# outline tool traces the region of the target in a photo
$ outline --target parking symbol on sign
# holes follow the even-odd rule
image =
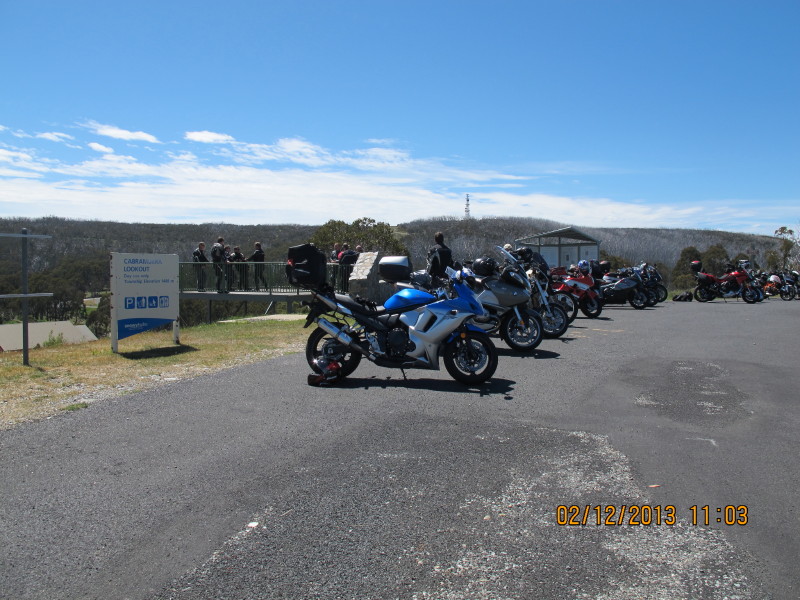
[[[125,309],[134,309],[135,307],[135,298],[133,297],[125,297],[124,300],[124,305]]]

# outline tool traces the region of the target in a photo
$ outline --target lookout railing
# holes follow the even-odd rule
[[[220,282],[222,291],[235,292],[260,292],[272,295],[302,294],[306,291],[289,284],[286,276],[285,263],[273,262],[256,263],[250,262],[225,264],[182,262],[179,266],[179,284],[180,292],[218,292],[217,280],[220,269],[223,276]],[[353,267],[331,263],[327,265],[327,281],[333,285],[337,292],[346,292],[348,279]]]

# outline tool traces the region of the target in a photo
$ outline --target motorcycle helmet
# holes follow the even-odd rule
[[[532,249],[528,247],[522,247],[518,249],[517,248],[516,253],[522,263],[529,264],[533,261],[533,254],[534,254]]]
[[[485,277],[493,275],[497,267],[496,261],[490,257],[484,256],[475,260],[472,265],[472,269],[475,274],[481,277]]]
[[[590,266],[588,261],[584,259],[579,261],[577,266],[581,273],[586,274],[588,274],[590,270]]]
[[[781,285],[781,280],[779,276],[776,274],[774,274],[769,277],[769,281],[777,285]]]

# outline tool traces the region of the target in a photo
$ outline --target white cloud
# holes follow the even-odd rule
[[[39,133],[35,135],[36,138],[43,139],[56,142],[63,142],[67,140],[72,140],[75,138],[72,136],[64,133],[56,132],[46,132],[44,133]]]
[[[235,138],[229,135],[217,133],[209,131],[195,131],[191,132],[186,132],[184,137],[188,140],[205,143],[218,144],[222,144],[235,142]]]
[[[538,193],[535,177],[496,170],[470,168],[440,160],[415,158],[408,152],[372,141],[371,146],[338,152],[299,138],[283,138],[272,144],[245,143],[211,131],[186,132],[185,139],[202,145],[172,142],[147,154],[147,160],[114,153],[114,149],[92,141],[81,141],[83,153],[80,159],[50,157],[63,146],[43,145],[41,149],[0,144],[0,216],[40,216],[53,215],[121,221],[156,222],[302,223],[321,224],[333,218],[349,221],[366,216],[396,224],[420,218],[463,215],[465,192],[470,192],[472,216],[501,216],[540,217],[580,225],[611,226],[724,227],[734,230],[749,230],[730,221],[732,214],[756,222],[746,211],[753,201],[736,200],[678,205],[617,201],[609,197]],[[116,139],[146,139],[147,135],[110,127]],[[562,173],[588,169],[587,165],[563,163],[550,170]],[[95,133],[109,132],[109,127],[94,123],[85,126]],[[776,220],[786,210],[775,207]],[[769,232],[781,225],[763,224]]]
[[[129,141],[143,141],[151,143],[160,143],[156,137],[150,134],[140,131],[131,131],[122,129],[115,126],[101,124],[94,121],[89,121],[83,125],[98,135]]]
[[[109,154],[113,153],[115,151],[111,148],[95,142],[88,143],[88,147],[97,152]]]

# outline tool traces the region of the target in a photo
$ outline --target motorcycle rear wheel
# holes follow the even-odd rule
[[[658,303],[658,299],[657,292],[653,288],[649,288],[644,291],[647,299],[646,302],[646,306],[653,307]]]
[[[791,288],[785,287],[781,288],[780,295],[781,299],[788,301],[792,300],[795,296],[795,291]]]
[[[495,373],[498,363],[498,356],[496,348],[488,336],[481,332],[469,330],[456,337],[444,347],[443,360],[446,369],[453,379],[467,385],[476,385],[486,381]]]
[[[584,296],[580,302],[580,310],[587,318],[596,318],[602,313],[602,303],[596,298],[592,298],[588,296]]]
[[[664,285],[660,283],[653,288],[656,292],[659,303],[667,300],[669,294],[667,289]]]
[[[562,306],[556,303],[551,303],[549,307],[550,315],[543,307],[540,314],[542,322],[543,336],[550,339],[559,337],[565,333],[569,325],[569,321],[566,312]]]
[[[348,376],[354,372],[360,363],[362,357],[361,353],[342,344],[330,336],[327,332],[320,328],[316,328],[310,335],[307,341],[306,348],[306,358],[309,365],[317,374],[322,372],[316,364],[316,360],[324,355],[327,359],[336,360],[341,365],[340,372],[340,376],[344,377]]]
[[[713,295],[705,288],[697,286],[694,291],[694,295],[695,299],[699,302],[708,302],[713,299]]]
[[[510,310],[501,322],[500,329],[500,336],[511,349],[518,352],[528,352],[533,350],[541,343],[543,332],[542,322],[538,313],[530,309],[520,309],[522,320],[517,319],[516,314]]]

